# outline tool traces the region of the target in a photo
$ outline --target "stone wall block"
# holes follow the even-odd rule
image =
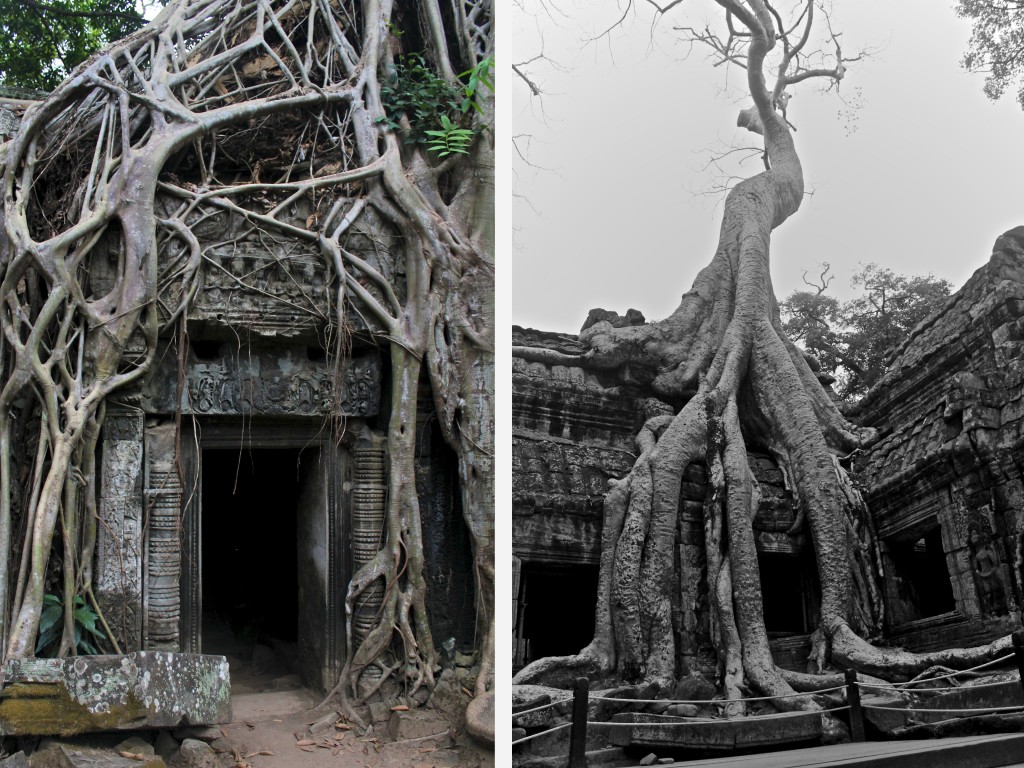
[[[225,657],[150,651],[141,651],[123,656],[89,656],[60,659],[22,659],[8,662],[5,671],[5,686],[0,692],[0,735],[68,735],[96,731],[175,728],[184,725],[208,725],[231,722],[229,669]]]

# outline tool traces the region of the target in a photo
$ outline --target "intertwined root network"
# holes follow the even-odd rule
[[[4,148],[4,234],[0,259],[3,340],[0,353],[0,577],[1,630],[8,658],[33,655],[46,583],[57,567],[66,609],[61,654],[74,650],[74,595],[92,600],[91,566],[96,540],[96,451],[107,398],[115,391],[138,384],[152,365],[160,337],[185,342],[184,316],[210,277],[231,272],[211,250],[256,242],[299,287],[309,280],[288,256],[297,249],[322,259],[327,289],[323,301],[296,300],[296,310],[311,316],[339,372],[347,357],[353,322],[391,351],[387,512],[380,553],[352,581],[349,604],[372,582],[383,580],[387,594],[372,632],[350,653],[339,691],[358,702],[375,691],[358,680],[370,666],[386,672],[409,693],[433,684],[437,660],[429,629],[414,463],[417,392],[421,375],[429,381],[438,425],[458,457],[463,515],[472,535],[477,579],[481,693],[493,677],[493,97],[480,88],[462,122],[473,143],[443,160],[420,144],[405,142],[416,116],[386,114],[379,79],[396,71],[395,61],[414,50],[452,90],[465,87],[455,73],[471,70],[494,53],[488,0],[408,4],[327,0],[196,0],[171,3],[150,25],[83,63],[45,102],[27,111],[18,134]],[[259,275],[231,275],[250,291],[262,290]],[[8,582],[12,551],[21,555],[16,580]]]
[[[639,455],[629,475],[613,483],[606,497],[594,641],[576,656],[541,659],[521,670],[513,682],[563,684],[581,671],[605,680],[670,691],[679,670],[671,603],[682,579],[697,579],[693,564],[676,565],[680,490],[684,471],[692,461],[704,464],[709,480],[704,516],[707,591],[720,683],[734,715],[743,711],[743,692],[751,686],[784,709],[817,707],[810,697],[792,697],[794,691],[814,691],[843,684],[841,674],[822,674],[827,666],[856,669],[878,678],[903,681],[934,665],[962,668],[998,657],[1011,645],[1008,637],[982,647],[918,654],[876,647],[863,638],[877,634],[884,616],[878,586],[879,558],[864,504],[838,459],[871,442],[875,431],[848,424],[817,380],[801,352],[783,333],[769,274],[770,233],[798,209],[804,193],[803,173],[785,113],[786,88],[812,77],[841,81],[846,67],[835,35],[835,63],[819,69],[807,69],[804,53],[817,6],[801,2],[789,28],[769,2],[719,0],[728,16],[728,38],[690,30],[694,39],[711,46],[726,64],[742,61],[753,106],[741,114],[739,124],[765,137],[765,171],[736,185],[727,196],[717,251],[674,313],[664,321],[621,329],[599,322],[580,336],[589,351],[576,357],[542,349],[516,348],[514,354],[545,363],[652,372],[646,385],[670,413],[651,417],[636,438]],[[812,636],[811,668],[819,674],[794,673],[775,666],[769,649],[752,522],[758,508],[758,489],[747,462],[746,445],[765,446],[778,462],[799,510],[793,532],[805,526],[813,545],[821,587],[821,622]],[[770,70],[776,74],[774,85],[765,83],[766,56],[777,48]]]

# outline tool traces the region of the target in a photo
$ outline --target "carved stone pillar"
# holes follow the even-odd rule
[[[142,540],[143,498],[143,414],[136,410],[128,410],[112,405],[107,410],[103,428],[98,530],[94,589],[100,608],[123,651],[127,653],[141,649],[142,603],[141,580],[143,552]]]
[[[386,471],[384,439],[368,431],[352,453],[351,527],[352,535],[352,569],[353,575],[373,559],[382,546],[382,531],[385,515],[386,489]],[[380,579],[369,586],[356,601],[353,616],[353,628],[356,649],[372,628],[381,607],[384,593],[384,581]]]
[[[146,531],[143,594],[143,643],[147,650],[180,651],[181,573],[181,527],[182,488],[175,456],[175,425],[170,423],[146,428]]]

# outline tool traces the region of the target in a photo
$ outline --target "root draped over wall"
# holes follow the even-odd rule
[[[3,232],[0,242],[0,632],[7,659],[34,655],[45,593],[57,584],[66,610],[61,653],[74,652],[74,597],[91,603],[97,493],[96,452],[108,398],[139,386],[153,365],[159,339],[185,333],[185,320],[213,271],[224,269],[211,251],[229,219],[246,223],[243,237],[303,248],[323,259],[328,298],[310,310],[329,341],[328,356],[340,370],[348,354],[352,318],[359,318],[357,331],[387,350],[392,364],[385,546],[352,579],[349,601],[372,583],[385,583],[385,605],[372,631],[350,653],[337,692],[356,703],[371,693],[356,683],[370,664],[385,670],[409,694],[434,684],[438,658],[427,620],[423,554],[414,471],[417,387],[421,369],[429,376],[438,422],[459,463],[461,506],[473,546],[478,604],[479,695],[493,683],[493,93],[478,87],[474,108],[452,116],[474,135],[467,152],[444,157],[406,138],[433,126],[415,126],[415,115],[386,115],[380,90],[400,57],[414,52],[456,94],[466,86],[454,73],[472,70],[493,57],[493,24],[488,0],[397,5],[387,0],[179,0],[168,5],[151,24],[86,61],[42,103],[28,110],[15,137],[3,147]],[[403,52],[403,39],[422,47]],[[288,248],[268,248],[280,260]]]
[[[722,36],[683,27],[695,42],[708,43],[723,64],[741,63],[753,105],[742,113],[738,124],[764,136],[764,171],[739,183],[727,194],[717,250],[673,314],[660,322],[621,328],[601,320],[582,331],[579,341],[588,351],[575,355],[542,348],[515,347],[516,356],[553,365],[580,364],[613,372],[628,368],[632,377],[651,372],[640,384],[667,404],[675,415],[650,418],[636,437],[638,456],[628,476],[613,482],[606,496],[594,640],[577,655],[539,659],[518,672],[513,683],[563,685],[580,673],[599,679],[593,684],[634,685],[646,693],[670,694],[696,649],[678,648],[671,607],[680,583],[701,578],[699,566],[676,558],[682,477],[691,462],[703,463],[709,478],[704,513],[707,590],[720,687],[730,704],[728,715],[742,714],[747,691],[772,698],[779,709],[818,709],[811,697],[793,696],[794,692],[820,690],[837,684],[836,669],[853,668],[887,680],[905,680],[933,665],[965,667],[995,658],[1008,648],[1008,637],[982,647],[918,654],[876,647],[864,638],[876,635],[882,622],[877,551],[862,498],[846,475],[841,459],[876,438],[875,430],[849,424],[818,382],[800,350],[785,336],[771,285],[769,259],[772,232],[798,210],[804,194],[803,172],[786,112],[789,89],[812,77],[841,82],[847,62],[828,23],[827,52],[812,50],[812,33],[821,5],[800,0],[788,21],[763,0],[719,0],[727,20]],[[820,622],[812,636],[811,675],[778,669],[771,657],[764,619],[763,597],[752,523],[758,507],[758,489],[747,462],[746,445],[767,450],[776,460],[800,509],[794,529],[805,528],[812,543],[821,585]]]

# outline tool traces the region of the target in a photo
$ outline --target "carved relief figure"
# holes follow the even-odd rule
[[[991,536],[972,526],[970,536],[971,564],[975,579],[982,613],[986,615],[1004,615],[1007,609],[1001,561]]]

